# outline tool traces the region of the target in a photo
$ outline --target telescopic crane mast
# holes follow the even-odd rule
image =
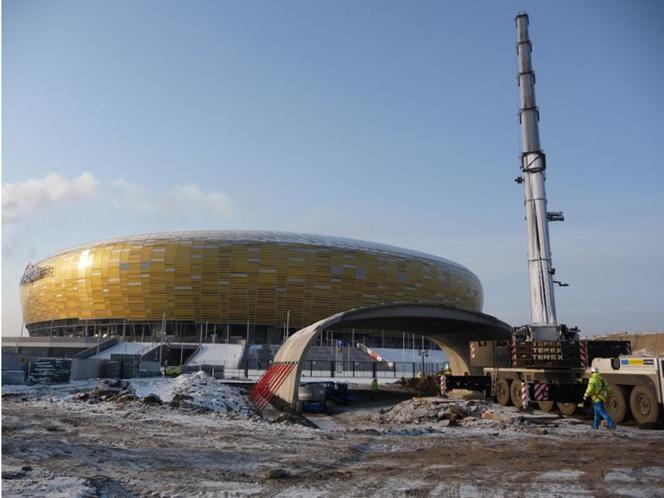
[[[546,157],[540,146],[539,127],[539,113],[535,96],[535,77],[531,59],[532,47],[528,32],[529,16],[521,11],[515,18],[517,32],[518,82],[520,101],[519,117],[521,129],[521,167],[522,175],[515,180],[524,184],[527,233],[531,315],[531,323],[528,329],[530,338],[536,340],[555,340],[560,338],[560,329],[557,322],[553,287],[554,282],[564,286],[553,279],[555,271],[552,265],[548,225],[548,221],[564,221],[562,212],[547,212],[547,203],[545,185]]]

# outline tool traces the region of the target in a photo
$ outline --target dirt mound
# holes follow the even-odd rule
[[[636,334],[632,334],[625,332],[592,337],[593,339],[618,340],[627,340],[631,342],[633,354],[635,356],[664,356],[664,332]]]
[[[268,421],[271,424],[278,424],[299,425],[311,428],[318,429],[318,426],[312,422],[307,418],[299,414],[289,413],[285,412]]]
[[[76,393],[71,397],[71,401],[92,404],[104,402],[114,402],[120,405],[139,401],[144,405],[159,406],[167,404],[171,407],[186,409],[202,412],[214,412],[230,416],[254,416],[254,410],[246,393],[242,390],[224,384],[202,371],[189,374],[183,374],[174,379],[158,377],[154,378],[133,379],[129,381],[113,381],[105,380],[92,388]]]
[[[402,386],[406,387],[415,391],[419,397],[436,396],[440,391],[440,381],[438,377],[428,375],[427,376],[412,378],[403,378],[397,382]]]
[[[175,379],[172,386],[173,392],[170,401],[175,401],[180,405],[184,405],[220,413],[249,415],[254,412],[247,395],[240,390],[221,383],[218,379],[209,376],[203,371],[199,371],[192,374],[182,374]]]
[[[112,401],[116,400],[127,401],[131,397],[135,398],[133,390],[127,381],[113,380],[104,380],[90,390],[81,391],[74,394],[72,398],[74,401],[87,402],[91,403]]]
[[[447,420],[454,422],[467,417],[480,417],[488,408],[484,402],[452,400],[430,397],[424,398],[414,398],[398,404],[375,415],[375,421],[381,424],[419,424],[425,422],[436,422]]]

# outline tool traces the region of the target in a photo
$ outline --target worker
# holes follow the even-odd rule
[[[379,385],[377,379],[378,378],[374,378],[371,384],[371,400],[375,401],[377,398],[379,390]]]
[[[602,418],[606,420],[607,428],[612,430],[616,427],[615,423],[606,411],[604,404],[610,391],[610,387],[608,383],[599,372],[598,367],[592,367],[591,371],[592,373],[585,393],[583,397],[584,402],[589,396],[593,403],[594,416],[593,429],[598,429]]]

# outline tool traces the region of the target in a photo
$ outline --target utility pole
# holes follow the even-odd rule
[[[16,353],[19,353],[20,347],[20,341],[21,341],[23,336],[24,322],[23,317],[21,321],[20,332],[20,336],[17,336],[16,351]]]
[[[286,319],[286,339],[288,339],[289,335],[289,324],[290,312],[291,311],[287,310]]]
[[[122,337],[124,352],[126,355],[127,351],[127,344],[125,340],[125,333],[126,323],[126,319],[124,319],[123,322],[122,333]]]

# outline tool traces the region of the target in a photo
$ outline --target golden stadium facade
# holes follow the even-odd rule
[[[150,335],[165,329],[167,334],[183,338],[204,332],[236,335],[236,331],[251,331],[269,341],[270,334],[279,336],[288,322],[288,329],[297,329],[340,311],[376,304],[398,302],[427,302],[473,311],[481,311],[483,300],[482,287],[477,277],[465,267],[443,258],[386,245],[342,238],[290,233],[246,231],[207,231],[160,233],[115,238],[62,251],[27,267],[20,286],[24,320],[31,335],[86,336],[100,334]]]

